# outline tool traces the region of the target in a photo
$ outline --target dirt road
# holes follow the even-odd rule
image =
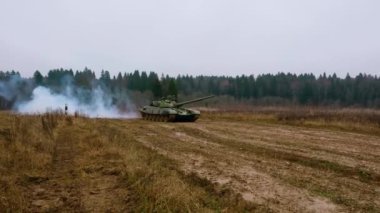
[[[310,129],[281,125],[260,124],[240,122],[203,121],[195,123],[140,123],[145,126],[138,140],[144,145],[180,163],[182,169],[188,173],[193,172],[218,184],[222,187],[227,187],[241,194],[246,200],[265,205],[276,211],[301,212],[334,212],[363,209],[377,211],[380,206],[380,138],[376,136],[316,129]]]

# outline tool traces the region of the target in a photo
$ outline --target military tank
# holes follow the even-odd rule
[[[140,109],[141,116],[144,120],[148,120],[166,122],[193,122],[197,120],[201,113],[197,110],[182,107],[183,105],[192,103],[200,101],[214,97],[214,95],[210,95],[212,96],[208,96],[188,101],[181,102],[177,103],[174,96],[169,96],[165,98],[161,98],[161,100],[156,101],[152,101],[150,105],[144,106]]]

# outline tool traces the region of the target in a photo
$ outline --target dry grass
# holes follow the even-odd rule
[[[131,210],[138,212],[165,211],[193,211],[211,212],[224,210],[229,211],[236,210],[240,211],[265,210],[265,207],[244,201],[240,196],[227,190],[218,191],[212,183],[205,179],[185,174],[177,167],[176,163],[145,147],[136,140],[137,133],[133,129],[139,128],[131,124],[132,129],[125,129],[118,120],[94,119],[66,117],[59,113],[49,113],[42,115],[26,116],[3,113],[2,118],[0,145],[0,172],[1,176],[0,209],[7,209],[13,211],[112,211],[117,212]],[[44,195],[38,195],[40,190]],[[68,193],[73,197],[67,198]]]
[[[291,125],[307,127],[332,129],[366,133],[380,135],[380,110],[370,109],[358,109],[352,108],[342,109],[311,107],[296,107],[292,108],[282,107],[259,107],[243,111],[236,111],[232,110],[226,111],[206,111],[203,117],[211,120],[220,119],[231,121],[258,122],[267,123],[274,123]]]
[[[117,186],[126,188],[128,192],[126,197],[128,206],[137,212],[168,211],[180,212],[184,211],[199,212],[230,210],[247,211],[257,209],[264,209],[264,207],[247,203],[240,198],[236,194],[223,192],[222,195],[216,190],[211,182],[191,175],[186,175],[179,170],[175,162],[164,157],[141,145],[135,138],[139,133],[133,130],[139,127],[131,125],[129,131],[126,131],[115,122],[105,120],[98,123],[93,123],[94,134],[84,141],[92,141],[92,143],[82,143],[82,148],[90,152],[94,159],[103,158],[103,162],[119,160],[119,166],[104,165],[104,168],[114,171],[120,171]],[[90,165],[82,165],[83,168]]]
[[[25,195],[21,187],[25,182],[38,180],[38,177],[46,177],[46,171],[50,166],[52,162],[52,157],[54,150],[53,132],[57,125],[60,115],[50,113],[38,116],[27,116],[5,113],[1,113],[0,134],[0,173],[1,177],[0,181],[1,195],[0,209],[9,209],[20,210],[26,206]]]
[[[195,123],[163,123],[138,120],[90,119],[82,116],[72,117],[55,112],[38,115],[21,115],[6,113],[0,113],[0,209],[15,211],[116,212],[207,212],[330,211],[360,211],[375,212],[379,210],[380,202],[377,198],[380,182],[380,169],[376,151],[379,145],[376,141],[380,132],[377,111],[295,110],[260,109],[250,112],[207,112]]]

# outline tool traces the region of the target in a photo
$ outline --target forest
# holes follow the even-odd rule
[[[34,88],[41,86],[49,88],[52,93],[61,94],[70,84],[75,90],[88,91],[100,88],[108,94],[116,102],[124,96],[132,94],[133,97],[140,96],[145,99],[159,98],[168,95],[174,95],[178,97],[192,97],[213,94],[219,96],[226,96],[237,103],[249,100],[253,103],[265,105],[296,105],[354,107],[380,108],[380,77],[375,75],[360,74],[353,77],[347,74],[345,78],[340,78],[336,74],[315,76],[314,74],[297,74],[285,73],[252,75],[228,76],[203,76],[179,75],[175,77],[164,75],[159,76],[156,72],[139,71],[119,73],[112,76],[109,71],[102,70],[98,77],[92,69],[76,70],[59,68],[50,70],[45,76],[39,71],[35,71],[32,77],[28,78],[21,76],[19,72],[13,71],[0,71],[0,109],[12,109],[15,103],[30,99]],[[92,98],[83,96],[81,100],[85,101]]]

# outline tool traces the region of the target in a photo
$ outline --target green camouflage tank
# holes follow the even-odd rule
[[[210,98],[214,97],[212,94],[212,96],[208,96],[188,101],[176,103],[174,96],[169,96],[160,100],[156,101],[152,101],[150,105],[144,106],[139,110],[144,120],[160,121],[167,122],[173,122],[177,121],[188,122],[193,122],[199,118],[200,114],[201,113],[197,110],[182,107],[183,105],[204,100]]]

